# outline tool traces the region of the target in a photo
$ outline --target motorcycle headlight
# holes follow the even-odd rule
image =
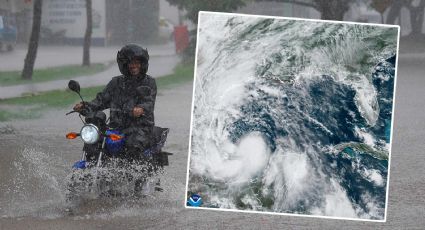
[[[94,125],[93,124],[89,124],[83,126],[80,133],[81,135],[82,140],[87,144],[92,144],[96,143],[99,139],[100,135],[99,134],[98,128]]]

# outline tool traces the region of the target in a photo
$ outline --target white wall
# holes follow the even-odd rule
[[[86,11],[85,0],[43,0],[42,22],[42,26],[49,28],[54,32],[66,30],[65,36],[68,38],[83,38],[86,30]],[[105,1],[101,0],[92,0],[92,7],[93,26],[92,37],[94,38],[105,38]]]

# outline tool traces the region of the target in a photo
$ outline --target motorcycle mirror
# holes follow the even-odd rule
[[[79,94],[80,92],[80,86],[78,82],[74,80],[70,80],[68,84],[68,88],[73,91]]]
[[[139,95],[146,97],[146,96],[150,96],[151,94],[151,88],[146,86],[140,86],[136,88],[136,92],[137,91]]]
[[[68,84],[68,88],[73,91],[77,93],[81,99],[82,101],[83,103],[84,101],[80,93],[80,86],[78,82],[74,80],[70,80]]]

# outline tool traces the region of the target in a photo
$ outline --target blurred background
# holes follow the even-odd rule
[[[145,43],[165,43],[174,39],[174,32],[179,30],[179,26],[183,26],[190,31],[196,28],[197,11],[202,10],[232,12],[278,16],[376,23],[396,24],[401,26],[402,41],[423,41],[425,1],[416,0],[348,0],[335,1],[313,0],[291,0],[269,1],[265,0],[207,1],[177,0],[124,0],[120,1],[106,0],[104,1],[93,1],[92,8],[92,46],[102,46],[119,45],[130,42]],[[84,0],[43,0],[41,15],[40,41],[41,45],[82,45],[86,23],[86,5]],[[0,0],[0,26],[1,40],[4,47],[5,40],[10,39],[19,46],[27,44],[30,38],[32,23],[34,0]],[[9,51],[13,49],[13,44],[5,47]]]

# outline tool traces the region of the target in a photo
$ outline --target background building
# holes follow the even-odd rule
[[[111,45],[131,42],[144,43],[162,43],[173,37],[174,26],[181,24],[187,25],[190,31],[196,27],[184,18],[185,12],[180,10],[175,6],[170,5],[167,0],[106,0],[102,1],[93,0],[93,45]],[[43,0],[42,27],[40,37],[41,44],[67,44],[74,45],[82,43],[86,25],[86,17],[85,0]],[[321,13],[310,7],[289,3],[256,0],[258,1],[248,1],[246,5],[240,8],[235,12],[250,14],[320,19]],[[0,16],[6,15],[17,28],[17,43],[27,43],[31,31],[32,11],[33,0],[0,0]],[[344,20],[362,22],[381,23],[381,15],[369,5],[370,1],[361,0],[351,3],[349,9],[344,15]],[[397,14],[395,22],[401,26],[401,35],[405,36],[412,33],[411,10],[404,5]],[[422,31],[415,30],[416,34],[423,34],[425,28],[424,17],[422,17]],[[419,6],[422,1],[416,0],[411,2],[411,6]],[[390,11],[388,7],[383,16],[386,21]],[[425,9],[415,9],[420,13]]]

